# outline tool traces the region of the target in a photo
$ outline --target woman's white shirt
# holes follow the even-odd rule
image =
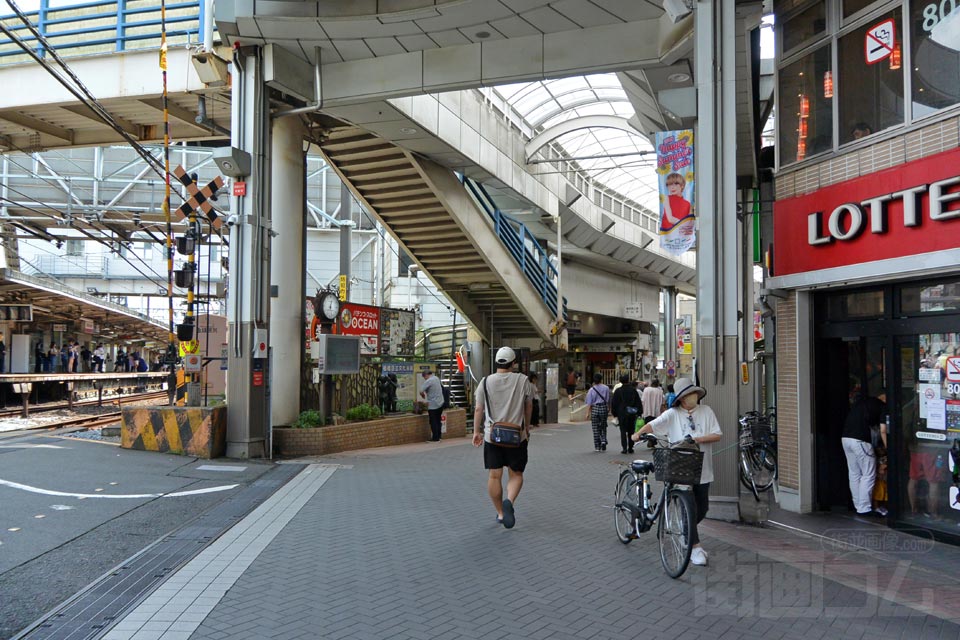
[[[668,410],[651,422],[647,423],[658,438],[665,438],[671,443],[680,442],[687,434],[695,438],[713,434],[722,435],[719,423],[712,409],[704,405],[698,405],[690,412],[678,406]],[[713,481],[714,477],[712,464],[713,448],[713,443],[701,443],[699,446],[704,455],[700,483],[705,484]],[[694,429],[690,428],[688,413],[693,417]]]

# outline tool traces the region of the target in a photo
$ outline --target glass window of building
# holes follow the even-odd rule
[[[882,15],[853,31],[839,38],[838,58],[837,89],[839,113],[840,143],[850,142],[892,126],[902,124],[904,120],[904,108],[902,54],[900,47],[902,40],[900,9]]]
[[[900,305],[902,314],[910,315],[954,311],[960,311],[960,281],[933,284],[926,284],[910,285],[902,287]]]
[[[861,11],[871,5],[876,3],[878,0],[843,0],[842,3],[844,20],[845,19]]]
[[[402,248],[398,247],[398,277],[405,277],[410,276],[409,267],[414,266],[416,264],[411,256]]]
[[[937,110],[960,103],[960,2],[953,0],[915,0],[911,3],[910,16],[912,67],[912,118],[921,118]]]
[[[831,50],[829,45],[821,47],[781,69],[779,75],[779,108],[777,116],[779,135],[780,163],[783,165],[802,160],[817,153],[831,149],[833,144],[832,104],[833,100],[831,60]]]
[[[827,298],[826,319],[830,321],[836,321],[841,322],[853,319],[876,317],[881,317],[885,314],[884,290],[873,290],[849,293],[840,293]]]
[[[826,32],[826,11],[825,2],[818,2],[812,6],[785,20],[782,29],[782,51],[788,52]]]

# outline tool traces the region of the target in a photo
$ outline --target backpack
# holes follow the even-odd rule
[[[568,372],[567,380],[566,384],[569,386],[575,386],[577,382],[577,377],[575,373],[574,372],[570,372],[569,374]]]

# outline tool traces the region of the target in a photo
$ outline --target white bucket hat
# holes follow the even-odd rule
[[[682,398],[687,395],[694,392],[698,394],[699,400],[706,396],[706,391],[702,388],[695,385],[691,379],[685,378],[678,378],[674,384],[674,388],[676,395],[673,406],[677,406]]]

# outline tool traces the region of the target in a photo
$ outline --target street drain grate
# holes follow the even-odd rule
[[[256,481],[184,526],[159,540],[112,570],[10,640],[87,640],[99,637],[128,611],[141,602],[168,577],[273,494],[302,470],[305,465],[278,465]]]

